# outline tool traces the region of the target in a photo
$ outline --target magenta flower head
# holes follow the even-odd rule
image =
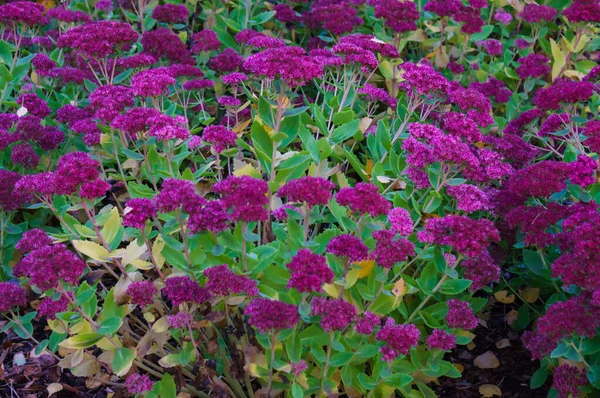
[[[181,4],[166,4],[164,5],[159,5],[155,7],[152,13],[152,18],[156,19],[157,21],[172,24],[185,23],[189,17],[190,11],[185,5]]]
[[[58,38],[57,43],[59,48],[70,48],[78,50],[86,56],[103,58],[118,51],[124,44],[136,42],[139,36],[129,23],[110,21],[94,21],[70,29]]]
[[[171,116],[164,114],[158,114],[149,118],[147,122],[151,125],[147,136],[156,137],[159,141],[180,140],[184,140],[189,137],[190,133],[186,126],[187,124],[187,119],[182,116]]]
[[[300,18],[292,8],[289,4],[277,4],[274,8],[275,14],[275,18],[280,21],[286,23],[294,23],[299,22]]]
[[[354,212],[362,215],[369,214],[373,217],[387,213],[392,205],[379,193],[379,189],[375,184],[360,182],[355,185],[355,187],[343,187],[336,195],[336,200],[340,205],[348,207]]]
[[[363,335],[371,335],[376,327],[379,327],[381,324],[381,319],[376,315],[370,312],[365,312],[362,318],[357,321],[355,329],[356,332]]]
[[[462,184],[457,186],[449,186],[446,188],[446,192],[457,201],[457,209],[470,213],[480,210],[485,210],[490,208],[489,198],[487,194],[474,185],[466,184]]]
[[[300,319],[297,306],[279,301],[266,298],[256,298],[244,309],[244,314],[249,317],[248,323],[258,329],[261,333],[276,332],[296,326]]]
[[[41,4],[28,1],[14,1],[0,6],[0,24],[5,24],[9,23],[13,24],[17,24],[17,23],[29,26],[42,25],[48,23],[48,19],[44,15],[46,11],[45,7]]]
[[[145,280],[131,283],[127,289],[127,293],[131,298],[131,303],[139,305],[141,307],[145,307],[153,303],[155,293],[157,293],[157,290],[153,283],[150,281]]]
[[[186,205],[188,201],[193,199],[196,195],[194,185],[192,181],[169,178],[164,181],[161,187],[160,192],[154,199],[154,202],[158,210],[165,213],[173,211],[181,207]]]
[[[259,293],[256,281],[242,275],[238,275],[231,271],[226,264],[211,267],[204,270],[203,272],[207,279],[205,287],[215,296],[225,297],[236,294],[245,294],[249,296],[257,296]]]
[[[199,233],[203,231],[209,231],[215,233],[223,231],[229,228],[230,224],[230,219],[225,206],[221,200],[212,200],[208,201],[204,200],[198,196],[198,198],[203,200],[190,200],[185,206],[184,211],[190,215],[187,222],[187,227],[191,233]]]
[[[472,259],[467,258],[462,261],[460,265],[465,268],[465,278],[472,281],[470,288],[471,291],[476,291],[493,282],[497,282],[500,278],[501,269],[486,250],[482,254]]]
[[[574,398],[580,396],[580,387],[584,386],[588,384],[588,378],[585,369],[580,369],[574,366],[568,364],[564,364],[554,369],[553,376],[553,382],[552,387],[558,391],[558,397],[563,398],[573,397]]]
[[[66,311],[70,302],[69,297],[73,300],[73,294],[68,291],[67,295],[63,294],[56,301],[51,297],[46,297],[40,304],[37,309],[38,313],[38,316],[49,319],[55,319],[58,313]]]
[[[296,180],[292,180],[288,182],[277,191],[277,196],[281,197],[285,197],[291,202],[306,203],[310,209],[311,208],[317,205],[326,205],[332,197],[332,191],[335,187],[334,183],[321,177],[306,176]]]
[[[533,4],[526,4],[520,16],[525,22],[530,23],[548,23],[556,18],[557,10],[549,6],[532,3]]]
[[[102,180],[99,179],[88,182],[82,184],[79,192],[79,196],[85,199],[93,200],[94,199],[99,198],[105,195],[110,189],[112,185]]]
[[[270,79],[281,78],[288,86],[293,87],[301,86],[323,74],[322,65],[306,54],[305,50],[299,47],[287,46],[286,47],[270,48],[250,56],[244,61],[244,69],[257,75]]]
[[[388,219],[391,225],[391,230],[403,236],[410,236],[413,232],[413,222],[407,209],[397,207],[390,210],[388,214]]]
[[[27,302],[26,292],[18,285],[13,283],[7,282],[0,282],[0,313],[4,313],[10,311],[16,307],[26,306]]]
[[[195,64],[195,60],[183,41],[171,30],[167,28],[159,28],[157,29],[144,32],[140,41],[143,46],[143,54],[147,54],[156,59],[163,58],[173,63],[180,64],[185,64],[189,66]]]
[[[321,292],[323,284],[332,282],[335,275],[328,265],[325,257],[311,252],[311,249],[300,249],[287,265],[291,273],[287,286],[289,288],[294,288],[300,292]]]
[[[135,96],[148,97],[157,97],[167,94],[169,86],[175,84],[175,80],[166,68],[155,68],[157,69],[144,70],[139,72],[133,76],[131,83]]]
[[[397,33],[417,30],[416,21],[420,17],[415,3],[410,1],[384,0],[369,0],[368,4],[374,6],[374,17],[384,19],[384,25],[390,28]]]
[[[445,331],[441,329],[435,329],[432,333],[427,339],[426,342],[430,350],[436,349],[445,351],[450,350],[456,347],[456,336]]]
[[[154,384],[147,375],[143,375],[138,373],[134,373],[126,379],[125,386],[130,394],[141,394],[152,390]]]
[[[167,320],[170,327],[175,329],[182,328],[187,328],[192,321],[193,317],[190,313],[184,312],[180,312],[175,315],[171,315],[167,316]]]
[[[16,244],[15,248],[19,250],[22,254],[28,253],[41,247],[51,245],[53,241],[47,234],[46,232],[40,229],[36,228],[28,231],[24,233],[20,241]]]
[[[221,125],[211,125],[204,128],[202,137],[204,141],[212,145],[216,153],[220,154],[224,150],[229,147],[234,146],[236,141],[238,137],[237,134],[232,131]]]
[[[124,211],[123,226],[144,229],[146,221],[157,215],[157,211],[156,206],[152,200],[145,198],[135,198],[127,201],[127,206]]]
[[[131,88],[123,86],[113,85],[98,86],[89,97],[89,103],[92,108],[97,109],[104,108],[120,112],[127,108],[134,106],[135,100]]]
[[[225,205],[227,209],[231,209],[231,219],[237,221],[243,221],[247,222],[254,221],[264,221],[268,219],[268,213],[264,206],[268,204],[268,196],[267,198],[268,187],[267,183],[263,180],[245,176],[238,177],[234,176],[229,176],[228,178],[217,183],[213,187],[213,192],[218,193],[222,195],[222,201]]]
[[[530,77],[537,78],[542,77],[548,74],[551,70],[550,61],[547,57],[542,54],[537,54],[533,53],[518,60],[519,66],[516,70],[517,75],[522,79],[526,79]]]
[[[29,94],[23,94],[17,98],[17,104],[21,105],[27,109],[28,114],[41,118],[43,118],[51,114],[51,110],[43,99],[39,98],[36,94],[31,93]]]
[[[320,325],[325,332],[338,331],[343,329],[356,320],[357,316],[357,310],[355,306],[348,302],[341,299],[331,300],[321,297],[315,297],[311,303],[311,310],[313,315],[321,316]]]
[[[99,164],[96,160],[91,158],[88,153],[82,152],[73,152],[67,154],[60,158],[56,169],[54,181],[56,193],[61,194],[73,194],[76,190],[78,186],[86,182],[96,180],[99,176]]]
[[[176,306],[184,302],[201,304],[209,300],[211,297],[210,293],[204,288],[187,276],[174,276],[166,279],[165,282],[164,292],[174,306]]]
[[[217,50],[221,47],[221,42],[218,38],[217,33],[211,30],[206,29],[196,33],[192,37],[194,44],[192,47],[191,51],[196,54],[203,52],[207,52],[213,50]]]
[[[231,48],[227,48],[216,56],[210,59],[209,63],[209,67],[214,70],[218,72],[233,72],[237,70],[243,65],[244,59],[238,52]]]
[[[30,199],[29,186],[24,189],[15,190],[16,184],[23,178],[19,173],[6,170],[0,170],[0,208],[4,211],[11,211],[15,210],[22,205],[28,200]]]
[[[448,88],[449,83],[445,77],[438,72],[428,63],[420,63],[416,64],[407,62],[401,65],[404,72],[401,77],[405,80],[401,84],[400,82],[399,87],[404,90],[414,92],[417,94],[431,96],[445,93]]]
[[[364,260],[368,258],[368,247],[363,243],[361,239],[355,236],[347,234],[344,234],[333,237],[326,247],[326,252],[341,257],[345,257],[351,262],[356,262]]]
[[[447,300],[448,312],[446,316],[446,320],[449,327],[468,330],[475,329],[479,323],[478,318],[474,315],[469,303],[467,302],[454,299]]]
[[[492,222],[486,219],[474,220],[464,216],[458,216],[451,215],[439,218],[433,218],[426,220],[425,229],[417,234],[420,241],[430,243],[450,246],[460,253],[470,257],[475,257],[484,251],[491,242],[499,242],[500,236],[498,231]]]
[[[111,123],[111,126],[127,133],[132,136],[148,131],[150,128],[150,120],[154,117],[160,115],[160,112],[153,108],[143,108],[137,107],[129,109],[123,114],[116,116]]]
[[[401,325],[396,325],[393,318],[387,318],[385,325],[379,330],[375,336],[376,340],[384,342],[386,345],[380,348],[380,352],[382,353],[382,359],[386,361],[391,362],[401,355],[407,355],[409,352],[411,347],[416,346],[420,337],[420,332],[415,325],[411,324]]]
[[[594,86],[591,82],[583,81],[576,81],[564,79],[557,79],[551,87],[540,89],[537,91],[533,100],[534,105],[543,110],[557,110],[561,108],[561,104],[580,103],[587,101],[594,93]]]
[[[403,238],[394,241],[395,232],[388,230],[380,230],[372,233],[376,241],[375,249],[371,252],[371,257],[374,258],[378,265],[388,269],[392,268],[394,264],[404,261],[410,256],[415,254],[414,245],[413,243]]]
[[[597,1],[591,0],[575,0],[567,9],[563,11],[563,15],[572,23],[600,23],[600,5]]]
[[[10,158],[13,163],[21,165],[27,169],[31,169],[35,168],[38,164],[40,159],[30,144],[26,142],[21,142],[11,148],[11,154]]]
[[[54,244],[56,245],[43,246],[27,254],[21,261],[17,263],[13,269],[13,275],[17,277],[30,277],[30,284],[35,286],[41,290],[46,290],[56,288],[61,280],[71,285],[76,284],[86,267],[84,262],[74,253],[68,250],[64,244]]]

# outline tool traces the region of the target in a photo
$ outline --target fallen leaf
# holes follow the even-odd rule
[[[528,303],[534,303],[539,298],[540,290],[539,288],[526,287],[521,293],[521,296],[524,301]]]
[[[498,359],[492,351],[488,351],[483,354],[476,357],[474,361],[474,365],[481,369],[492,369],[497,368],[501,365]]]
[[[508,325],[510,325],[516,321],[518,315],[518,311],[515,310],[511,310],[506,314],[505,319]]]
[[[460,372],[462,373],[464,370],[464,366],[462,364],[458,363],[455,363],[453,364],[456,369]]]
[[[476,344],[472,342],[468,344],[466,345],[468,346],[466,346],[469,351],[474,350],[472,349],[476,348]]]
[[[363,260],[365,261],[361,261],[354,263],[354,264],[360,267],[359,273],[358,274],[358,278],[363,278],[368,276],[371,272],[374,267],[374,260]]]
[[[494,296],[498,301],[504,304],[510,304],[514,302],[515,301],[515,297],[513,294],[509,295],[508,296],[508,291],[504,290],[495,293]]]
[[[13,364],[16,366],[24,366],[27,361],[23,353],[21,352],[19,352],[15,354],[13,358]]]
[[[407,291],[407,287],[405,282],[401,277],[394,285],[391,291],[393,291],[392,292],[396,298],[403,296],[406,292]]]
[[[63,388],[62,384],[58,383],[52,383],[48,385],[47,389],[49,396],[63,390]]]
[[[483,398],[490,398],[496,396],[500,397],[502,396],[502,392],[498,386],[490,384],[486,384],[481,386],[480,385],[479,392]]]
[[[511,346],[510,340],[506,338],[504,339],[502,339],[495,343],[496,347],[496,348],[501,349],[506,348]]]

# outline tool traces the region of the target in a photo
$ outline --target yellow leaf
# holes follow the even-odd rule
[[[394,285],[391,291],[397,298],[401,297],[406,293],[407,289],[407,287],[405,282],[401,277]]]
[[[231,130],[237,134],[238,134],[245,130],[252,121],[252,119],[248,119],[248,120],[239,123],[234,127]]]
[[[47,386],[47,391],[49,396],[63,390],[63,388],[62,384],[58,383],[52,383]]]
[[[368,159],[366,165],[366,172],[367,176],[371,177],[372,170],[374,166],[374,163],[372,159]]]
[[[367,117],[365,117],[361,119],[359,123],[359,130],[363,133],[367,132],[366,131],[370,126],[373,120],[374,119]]]
[[[164,257],[161,253],[165,245],[165,243],[161,236],[159,235],[155,240],[152,247],[152,255],[154,258],[156,264],[159,269],[163,266],[165,262],[165,258]]]
[[[503,290],[495,293],[494,296],[498,301],[504,304],[510,304],[514,302],[516,297],[512,294],[510,295],[509,296],[507,291]]]
[[[358,279],[363,278],[369,276],[374,267],[374,260],[365,260],[358,262],[354,263],[354,264],[359,266],[360,268],[358,275]]]
[[[506,338],[500,340],[495,343],[496,348],[501,349],[506,348],[511,346],[510,340]]]
[[[448,64],[450,60],[448,55],[446,52],[446,47],[444,46],[437,46],[439,47],[435,47],[435,65],[439,68],[445,68]]]
[[[150,262],[139,259],[135,259],[137,260],[133,260],[130,264],[136,268],[142,270],[148,270],[153,268],[153,264]]]
[[[480,385],[479,392],[483,398],[491,398],[495,396],[501,397],[502,396],[502,392],[498,386],[490,384],[486,384],[481,386]]]
[[[110,216],[104,225],[102,229],[101,234],[105,241],[110,245],[112,244],[118,233],[119,229],[121,225],[121,219],[117,208],[115,206],[110,212]]]
[[[362,271],[358,269],[354,269],[349,271],[346,277],[345,286],[346,289],[348,289],[355,285],[359,277],[360,271]]]
[[[134,260],[138,260],[147,250],[146,244],[144,243],[138,244],[138,239],[135,239],[128,245],[122,257],[122,265],[127,266],[125,265],[133,264]]]
[[[332,297],[337,298],[335,299],[339,298],[340,292],[340,290],[333,284],[324,284],[323,286],[323,290],[329,295]]]
[[[159,333],[167,331],[169,327],[167,316],[164,316],[157,321],[152,325],[152,329],[155,333]]]
[[[103,247],[96,243],[90,241],[78,240],[74,240],[72,243],[77,250],[91,258],[102,262],[106,262],[110,256],[110,253]]]
[[[476,357],[474,361],[474,365],[481,369],[492,369],[497,368],[501,365],[498,359],[492,351],[488,351]]]
[[[539,288],[526,287],[521,293],[521,296],[524,301],[528,303],[534,303],[539,298],[540,290]]]
[[[565,57],[561,49],[557,43],[552,39],[550,39],[551,45],[551,50],[554,62],[552,68],[552,80],[556,79],[564,66],[566,62]]]
[[[258,172],[253,166],[248,163],[239,160],[234,158],[233,164],[234,166],[234,170],[233,174],[238,177],[247,175],[248,176],[255,176]]]

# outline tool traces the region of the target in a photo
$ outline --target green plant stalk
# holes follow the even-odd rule
[[[321,397],[322,394],[326,387],[327,385],[327,390],[329,387],[327,383],[327,374],[329,369],[329,365],[331,354],[332,345],[334,338],[334,333],[332,330],[330,333],[330,339],[327,350],[326,356],[326,360],[324,366],[322,375],[320,388],[318,393],[316,396],[317,398]]]
[[[273,375],[274,371],[275,349],[275,343],[277,335],[275,332],[272,332],[270,342],[270,367],[266,394],[267,398],[270,398],[271,391],[272,387]]]

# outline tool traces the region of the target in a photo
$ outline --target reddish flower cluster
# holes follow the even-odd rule
[[[12,283],[8,282],[0,282],[0,313],[4,313],[12,310],[16,307],[25,306],[27,302],[26,292],[17,284]]]
[[[357,310],[355,306],[348,302],[341,299],[332,300],[321,297],[315,297],[311,303],[311,310],[313,315],[321,316],[320,325],[325,332],[338,331],[343,329],[356,320],[357,316]]]
[[[453,299],[446,301],[449,309],[446,317],[446,321],[449,327],[454,328],[458,328],[468,330],[476,328],[479,323],[478,318],[473,313],[468,302]]]
[[[321,64],[316,61],[311,57],[307,56],[305,50],[300,47],[285,46],[287,47],[270,48],[250,56],[244,62],[244,69],[257,75],[270,79],[280,78],[290,87],[302,86],[307,82],[321,76],[323,72]]]
[[[205,286],[214,296],[221,296],[226,297],[235,294],[241,294],[243,293],[250,296],[257,296],[259,293],[256,281],[242,275],[238,275],[232,272],[226,264],[221,265],[208,268],[203,271],[207,279]]]
[[[329,267],[325,257],[317,254],[312,253],[310,249],[300,249],[287,265],[291,273],[287,286],[289,288],[294,288],[300,292],[321,292],[323,284],[332,282],[334,277],[334,273]]]
[[[471,291],[476,291],[493,282],[497,282],[500,278],[500,274],[501,270],[487,251],[472,259],[464,259],[461,263],[465,270],[465,278],[470,279],[472,283],[470,287]]]
[[[481,254],[491,242],[498,242],[500,238],[499,232],[491,221],[484,219],[477,220],[471,219],[465,216],[457,216],[451,215],[446,217],[427,219],[424,230],[417,234],[420,241],[430,243],[450,246],[460,253],[470,257],[475,257]]]
[[[279,301],[265,298],[256,298],[244,309],[244,314],[249,317],[248,323],[256,328],[262,333],[266,333],[269,331],[278,331],[294,327],[300,320],[297,306]]]
[[[222,201],[218,200],[213,200],[207,201],[197,195],[195,198],[188,201],[185,205],[184,209],[189,215],[187,227],[191,233],[198,233],[202,231],[208,231],[216,233],[226,230],[229,226],[230,218],[226,207]]]
[[[380,18],[384,20],[384,24],[397,33],[417,30],[417,27],[415,22],[419,17],[419,13],[414,2],[408,1],[386,0],[369,0],[368,4],[374,6],[374,14],[376,18]]]
[[[395,232],[388,230],[381,230],[373,232],[373,237],[376,241],[376,245],[371,253],[371,257],[381,266],[388,269],[392,268],[394,264],[407,260],[408,257],[415,254],[415,249],[413,243],[403,238],[394,240]]]
[[[520,16],[525,22],[532,23],[546,23],[551,21],[555,19],[557,12],[555,9],[549,6],[532,3],[533,4],[526,4]]]
[[[180,312],[175,315],[171,315],[167,316],[167,320],[170,327],[176,329],[183,328],[187,328],[193,319],[192,315],[186,312]]]
[[[135,42],[139,36],[137,32],[133,30],[131,25],[123,22],[105,21],[94,21],[70,29],[58,38],[57,42],[58,48],[71,48],[80,51],[83,55],[93,57],[105,57],[115,52],[120,47],[127,43]]]
[[[237,176],[231,176],[226,179],[217,183],[213,187],[213,192],[221,194],[223,203],[227,209],[232,209],[231,215],[231,219],[235,221],[247,221],[245,222],[265,220],[268,219],[268,213],[264,206],[268,204],[268,199],[267,194],[268,190],[268,186],[266,182],[249,176],[235,177]]]
[[[193,200],[196,195],[194,185],[192,181],[184,180],[180,180],[172,178],[169,178],[163,181],[159,194],[153,199],[157,209],[162,212],[169,212],[174,211],[183,206],[185,207],[189,201]]]
[[[165,294],[173,304],[175,306],[185,302],[201,304],[209,300],[211,296],[208,290],[199,285],[196,281],[191,280],[188,276],[173,276],[165,280],[165,286],[163,290]]]
[[[130,394],[141,394],[152,390],[154,384],[147,375],[143,375],[138,373],[134,373],[129,376],[125,382],[125,386]]]
[[[550,61],[547,57],[542,54],[537,54],[533,53],[518,60],[519,66],[516,70],[517,74],[521,79],[525,79],[531,77],[535,78],[542,77],[548,74],[551,70]]]
[[[287,183],[278,190],[277,196],[281,197],[285,197],[291,202],[305,203],[311,208],[317,205],[326,205],[332,197],[332,191],[335,187],[335,184],[321,177],[306,176],[296,180],[292,180]]]
[[[56,300],[51,297],[47,297],[42,301],[38,307],[38,316],[43,317],[49,319],[55,319],[56,314],[66,311],[70,302],[68,294],[73,300],[72,293],[68,292],[67,295],[63,294]]]
[[[135,198],[127,202],[127,206],[124,212],[123,222],[123,226],[143,229],[147,220],[157,215],[157,210],[153,201],[145,198]]]
[[[224,150],[229,147],[234,146],[237,139],[237,134],[232,131],[221,125],[211,125],[204,128],[202,137],[204,141],[210,143],[215,152],[219,154]]]
[[[355,331],[360,334],[367,335],[371,335],[376,327],[380,326],[381,322],[380,318],[376,315],[368,311],[363,314],[362,318],[358,320],[355,327]]]
[[[163,5],[159,5],[155,7],[152,13],[152,18],[156,19],[157,21],[172,24],[183,23],[187,21],[190,12],[186,6],[182,4],[165,4]]]
[[[141,307],[145,307],[153,303],[154,299],[154,294],[157,293],[157,289],[151,281],[138,281],[130,284],[127,289],[127,293],[131,298],[131,302],[140,306]]]
[[[456,186],[449,186],[446,188],[446,192],[457,201],[457,209],[470,213],[480,210],[485,210],[490,208],[490,205],[488,195],[476,186],[468,184],[463,184]]]
[[[553,377],[553,382],[552,387],[558,391],[558,398],[576,398],[580,396],[580,391],[579,387],[584,386],[588,383],[588,378],[585,369],[582,369],[566,364],[554,368]],[[600,10],[595,11],[600,13]]]
[[[377,332],[375,337],[377,341],[382,341],[387,344],[379,349],[382,354],[382,359],[386,361],[391,362],[401,355],[407,355],[412,347],[417,345],[420,337],[420,332],[415,325],[410,324],[402,325],[396,325],[393,318],[387,318],[385,325]]]
[[[441,329],[435,329],[426,341],[429,349],[447,350],[451,350],[456,347],[456,336],[445,331]]]
[[[373,217],[388,213],[391,204],[380,194],[377,186],[373,184],[360,182],[353,187],[343,187],[336,195],[336,200],[340,205],[348,207],[354,212],[362,214],[369,214]]]
[[[346,258],[352,262],[362,261],[368,258],[368,247],[363,243],[361,239],[353,235],[343,234],[335,237],[330,240],[326,247],[327,253]]]

